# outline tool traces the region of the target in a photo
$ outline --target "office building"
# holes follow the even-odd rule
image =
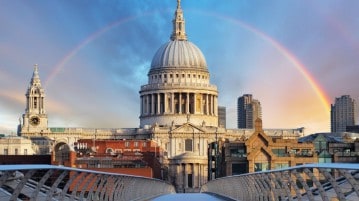
[[[220,106],[218,108],[218,126],[221,127],[226,128],[226,107]]]
[[[237,99],[237,128],[250,128],[250,129],[254,128],[254,124],[256,119],[258,118],[262,118],[262,112],[260,102],[252,97],[252,94],[245,94]]]
[[[354,126],[357,115],[356,108],[356,104],[354,99],[353,99],[348,95],[344,95],[340,97],[335,99],[335,103],[331,105],[331,132],[346,132],[347,126]]]

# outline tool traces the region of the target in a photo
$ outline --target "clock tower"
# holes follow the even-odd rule
[[[22,117],[21,128],[21,135],[37,135],[43,131],[48,130],[48,120],[45,108],[45,102],[44,100],[45,96],[44,89],[42,88],[40,79],[38,71],[38,66],[37,63],[34,67],[33,75],[31,79],[30,84],[25,95],[26,95],[26,106],[25,113]]]

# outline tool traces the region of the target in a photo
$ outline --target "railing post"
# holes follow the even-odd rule
[[[20,182],[16,187],[10,199],[10,201],[16,201],[21,191],[25,185],[26,183],[36,171],[37,170],[28,170],[25,175]],[[38,188],[37,190],[39,190]]]
[[[326,194],[324,189],[323,188],[323,187],[318,180],[314,175],[308,168],[304,168],[304,172],[309,176],[318,189],[321,196],[323,200],[324,201],[329,201],[329,200]],[[313,170],[314,172],[314,169]]]

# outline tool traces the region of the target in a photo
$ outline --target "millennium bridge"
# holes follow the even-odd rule
[[[329,201],[342,200],[359,201],[359,164],[342,164],[334,163],[326,164],[309,164],[276,170],[252,173],[220,178],[210,181],[201,187],[200,193],[176,194],[175,189],[171,184],[161,180],[135,176],[102,172],[58,166],[44,165],[0,165],[0,201],[17,201],[21,200],[42,201],[70,201],[74,200],[93,201],[125,201],[134,200],[138,201],[189,200],[219,200],[238,200],[242,201],[251,200],[269,201],[286,200],[290,201],[319,200]]]

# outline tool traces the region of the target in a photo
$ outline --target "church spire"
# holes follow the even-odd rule
[[[38,64],[35,64],[34,66],[34,70],[30,85],[35,86],[41,86],[41,83],[38,71]]]
[[[174,18],[172,22],[173,22],[173,31],[171,36],[171,40],[187,40],[187,36],[185,30],[185,21],[183,17],[183,12],[181,8],[181,0],[177,0],[177,8],[175,12]]]

